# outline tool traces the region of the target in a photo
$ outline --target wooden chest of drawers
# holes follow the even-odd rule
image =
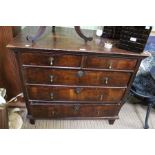
[[[94,35],[94,40],[88,43],[84,43],[82,39],[78,38],[74,30],[66,28],[56,28],[56,34],[47,33],[46,35],[33,44],[32,44],[25,40],[27,34],[35,28],[26,28],[22,33],[13,40],[14,41],[7,46],[15,52],[19,67],[23,90],[28,112],[28,116],[33,124],[35,119],[44,118],[48,118],[53,119],[57,118],[78,119],[108,119],[110,124],[113,124],[115,119],[118,118],[118,114],[127,96],[133,80],[140,64],[141,60],[148,56],[146,52],[139,54],[119,49],[114,47],[110,50],[105,50],[103,44],[104,40],[100,40],[100,43],[98,44]]]

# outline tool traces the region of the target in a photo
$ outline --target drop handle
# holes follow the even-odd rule
[[[103,99],[103,95],[100,96],[100,101],[104,100]]]
[[[50,75],[50,81],[52,84],[54,77],[53,75]]]
[[[53,100],[54,98],[54,94],[52,92],[50,95],[50,99]]]
[[[52,66],[54,62],[54,57],[50,57],[49,61],[50,59],[50,65]]]
[[[111,63],[110,61],[109,66],[109,67],[107,68],[112,69],[112,61]]]
[[[107,77],[105,78],[104,79],[104,83],[107,85],[109,82],[109,78]]]

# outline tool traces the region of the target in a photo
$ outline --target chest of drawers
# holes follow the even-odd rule
[[[146,52],[139,54],[119,49],[113,47],[110,51],[103,48],[103,40],[97,45],[94,35],[94,40],[88,43],[84,43],[75,33],[72,29],[62,28],[57,28],[55,36],[49,33],[32,45],[25,39],[28,32],[33,30],[30,28],[26,28],[22,33],[13,40],[14,41],[7,46],[15,52],[19,68],[20,76],[25,99],[28,111],[28,116],[32,124],[35,119],[43,119],[41,118],[55,119],[108,119],[110,124],[113,124],[118,117],[119,112],[127,96],[133,80],[139,67],[141,60],[148,56]]]

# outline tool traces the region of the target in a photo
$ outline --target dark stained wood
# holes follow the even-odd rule
[[[58,69],[60,70],[54,69],[50,69],[52,70],[47,69],[33,68],[28,68],[24,70],[25,75],[26,79],[26,82],[29,83],[36,84],[34,83],[39,84],[64,84],[62,85],[69,84],[74,85],[79,84],[79,78],[77,76],[77,71],[73,70],[64,70]]]
[[[91,68],[99,68],[112,69],[127,70],[134,70],[134,69],[136,65],[136,61],[138,60],[134,59],[130,59],[124,58],[123,59],[119,58],[111,58],[99,57],[93,56],[95,57],[89,56],[88,57],[86,61],[86,67]]]
[[[146,51],[140,54],[116,48],[115,46],[110,50],[104,49],[104,39],[96,38],[94,31],[88,31],[84,34],[90,33],[93,34],[93,41],[85,43],[72,29],[57,27],[55,33],[51,34],[51,29],[44,34],[39,40],[32,44],[26,41],[26,36],[31,33],[34,34],[37,29],[28,27],[10,43],[7,47],[11,49],[15,52],[20,72],[20,77],[22,81],[22,86],[28,111],[28,117],[33,124],[34,120],[40,118],[70,118],[74,119],[91,118],[104,118],[109,119],[109,123],[113,124],[116,118],[118,118],[118,114],[123,104],[124,103],[141,61],[149,55]]]
[[[74,105],[67,104],[61,105],[57,104],[57,105],[44,106],[40,105],[31,106],[31,111],[34,117],[41,118],[62,118],[69,117],[67,118],[75,117],[111,117],[111,118],[116,116],[118,115],[119,107],[118,105],[97,105],[99,104],[91,105],[82,105],[72,104]],[[86,119],[88,118],[84,118]]]
[[[113,102],[111,101],[116,102],[120,101],[120,100],[124,94],[125,89],[114,89],[110,88],[104,89],[83,88],[78,88],[53,87],[38,87],[30,86],[32,87],[28,87],[28,95],[31,100],[44,100],[51,101],[49,100],[60,101],[100,101],[107,102],[105,101]]]
[[[25,87],[24,80],[25,82],[25,78],[23,76],[22,67],[21,58],[20,60],[21,54],[20,53],[16,53],[16,57],[18,65],[20,78],[22,82],[21,85],[23,93],[23,96],[26,104],[27,110],[27,117],[28,115],[30,119],[31,118],[33,120],[32,116],[30,114],[30,109],[28,105],[28,100],[27,91]]]
[[[119,49],[114,46],[111,50],[107,49],[104,48],[104,41],[106,41],[107,40],[97,38],[95,34],[96,32],[97,31],[87,30],[83,30],[83,31],[86,35],[89,34],[93,34],[93,40],[87,43],[86,43],[75,33],[74,29],[70,28],[59,27],[55,28],[57,29],[55,35],[51,34],[51,27],[48,27],[45,34],[36,42],[32,44],[26,40],[26,36],[29,34],[35,34],[38,28],[39,27],[27,27],[12,41],[6,46],[13,49],[33,50],[34,53],[38,53],[41,49],[45,52],[50,51],[56,51],[57,53],[68,52],[75,54],[79,53],[92,54],[101,54],[114,56],[118,56],[127,55],[133,57],[146,57],[151,54],[147,53],[149,52],[144,52],[140,54],[138,53],[131,52],[126,50]]]
[[[26,78],[26,82],[32,84],[55,84],[55,85],[59,84],[66,85],[68,84],[73,85],[84,85],[88,86],[92,85],[97,86],[113,86],[120,87],[127,86],[131,76],[131,73],[117,72],[90,71],[72,70],[53,69],[34,68],[28,68],[24,69],[24,74]],[[79,73],[83,73],[83,75],[79,76]]]
[[[7,92],[7,99],[9,99],[15,96],[21,92],[21,87],[19,75],[18,66],[15,58],[15,54],[9,50],[6,46],[13,38],[14,35],[15,37],[20,30],[20,27],[4,26],[0,26],[0,87],[2,87],[6,88]]]
[[[13,37],[16,37],[21,31],[21,26],[12,26],[12,29]]]
[[[131,73],[115,72],[105,72],[101,71],[103,72],[98,71],[94,72],[96,71],[84,71],[84,77],[83,75],[80,79],[80,81],[79,86],[80,84],[83,85],[87,85],[104,86],[108,86],[119,87],[123,87],[127,86],[130,79]]]
[[[23,53],[22,56],[22,62],[23,64],[43,66],[59,66],[76,67],[80,67],[82,57],[80,56],[68,55],[52,54],[48,55],[50,54],[43,54],[45,53],[40,54],[36,53],[35,55],[32,53]]]
[[[91,85],[93,86],[89,85],[90,86],[84,85],[65,85],[59,84],[59,85],[45,84],[35,84],[25,83],[25,86],[37,86],[50,87],[54,86],[55,87],[62,87],[75,88],[79,87],[80,88],[96,88],[94,89],[99,88],[103,88],[101,89],[108,88],[115,88],[113,89],[124,88],[122,89],[127,88],[129,87],[125,86],[127,87],[119,87],[111,86],[113,87],[107,86],[97,86],[93,85],[95,86]]]

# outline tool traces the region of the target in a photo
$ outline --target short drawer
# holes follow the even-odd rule
[[[117,116],[120,108],[118,105],[89,105],[71,104],[65,104],[61,105],[51,105],[45,106],[39,105],[31,106],[31,113],[33,117],[42,118],[59,118],[64,117],[62,118],[69,117],[106,117]]]
[[[93,56],[95,57],[91,56],[88,56],[86,60],[85,67],[88,68],[93,68],[108,69],[124,70],[134,70],[135,67],[137,62],[137,59],[120,58],[115,58],[105,57]]]
[[[109,86],[120,87],[127,86],[129,81],[132,74],[127,72],[122,72],[98,71],[93,71],[75,70],[69,70],[55,69],[51,69],[33,68],[27,68],[23,70],[25,71],[24,72],[27,84],[28,83],[45,84],[70,85],[83,85],[90,86],[88,85],[97,86]]]
[[[29,99],[33,100],[37,100],[56,101],[94,101],[113,102],[117,103],[116,102],[120,101],[124,94],[125,90],[126,89],[116,88],[104,88],[106,89],[100,88],[82,88],[78,87],[74,88],[64,87],[52,87],[34,86],[28,86],[27,89],[28,89],[28,93]]]
[[[22,63],[26,65],[30,65],[47,66],[54,66],[71,67],[80,67],[81,63],[81,61],[82,57],[80,56],[60,54],[49,54],[41,53],[37,53],[37,51],[33,53],[22,53],[21,58]]]

